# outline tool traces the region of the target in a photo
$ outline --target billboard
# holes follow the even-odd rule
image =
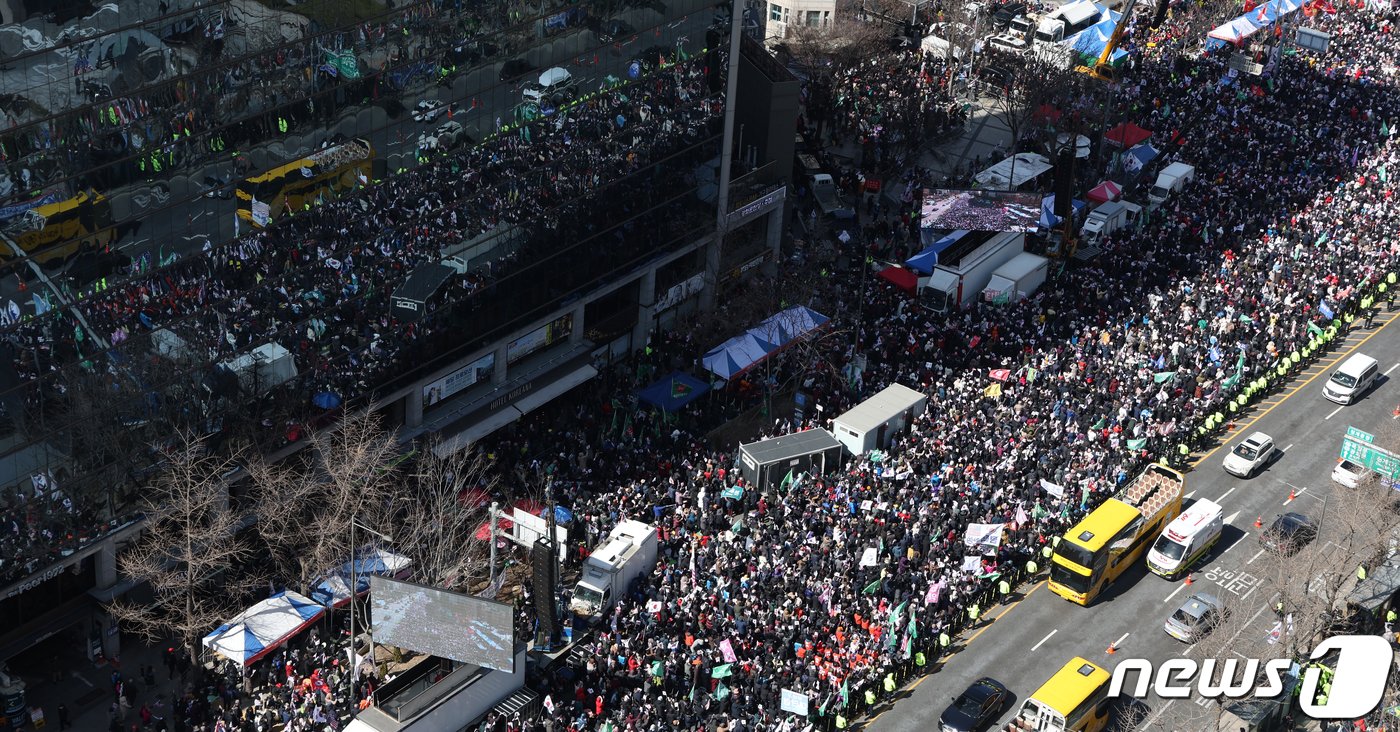
[[[512,607],[506,604],[375,575],[370,580],[370,609],[374,641],[514,674],[514,628]]]
[[[921,212],[921,227],[929,229],[1012,232],[1031,232],[1037,227],[1040,213],[1041,194],[1036,192],[981,190],[925,189]]]

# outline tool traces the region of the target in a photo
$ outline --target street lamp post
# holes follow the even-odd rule
[[[391,537],[361,524],[356,516],[350,519],[349,534],[351,549],[349,594],[350,600],[350,646],[350,671],[347,678],[351,693],[352,702],[357,705],[359,701],[356,680],[359,665],[356,656],[356,606],[358,598],[358,558],[359,548],[356,537],[357,528],[368,532],[387,543],[392,543]],[[370,659],[373,666],[373,642],[371,634]]]

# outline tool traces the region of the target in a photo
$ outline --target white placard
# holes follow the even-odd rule
[[[1050,495],[1059,498],[1063,498],[1064,494],[1064,487],[1053,483],[1041,478],[1040,483],[1041,487]]]
[[[865,549],[860,562],[860,567],[875,567],[878,563],[878,552],[877,548],[870,547]]]
[[[805,717],[809,714],[809,696],[789,689],[782,689],[780,699],[780,710]]]

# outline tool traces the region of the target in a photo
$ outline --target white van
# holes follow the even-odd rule
[[[1345,405],[1355,402],[1374,384],[1379,374],[1377,359],[1358,353],[1348,358],[1334,371],[1323,390],[1323,394],[1328,400]]]
[[[1206,555],[1220,538],[1223,526],[1221,506],[1209,500],[1201,499],[1171,522],[1150,549],[1147,556],[1147,566],[1154,573],[1173,580],[1186,571],[1194,563]]]

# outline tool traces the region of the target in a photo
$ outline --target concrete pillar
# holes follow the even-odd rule
[[[699,310],[706,313],[713,312],[717,305],[717,298],[719,286],[720,269],[722,260],[722,237],[721,233],[716,233],[704,246],[705,253],[704,286],[699,297]]]
[[[641,349],[646,345],[654,327],[655,316],[656,286],[656,267],[651,267],[641,276],[638,304],[638,318],[633,330],[631,347],[633,351]]]
[[[113,541],[109,540],[104,542],[95,557],[96,589],[108,589],[117,583],[118,574],[116,546]]]
[[[497,385],[501,385],[506,381],[507,375],[507,366],[508,344],[502,344],[496,350],[494,368],[492,376],[492,384]]]
[[[582,343],[586,329],[585,317],[586,305],[580,302],[574,309],[572,316],[572,327],[569,338],[569,343],[574,346]]]
[[[767,215],[768,220],[767,233],[767,242],[773,255],[775,263],[782,264],[782,238],[785,215],[786,201]]]
[[[423,421],[423,412],[424,406],[422,388],[414,388],[405,398],[405,405],[404,409],[405,419],[405,426],[411,428],[420,427]]]

